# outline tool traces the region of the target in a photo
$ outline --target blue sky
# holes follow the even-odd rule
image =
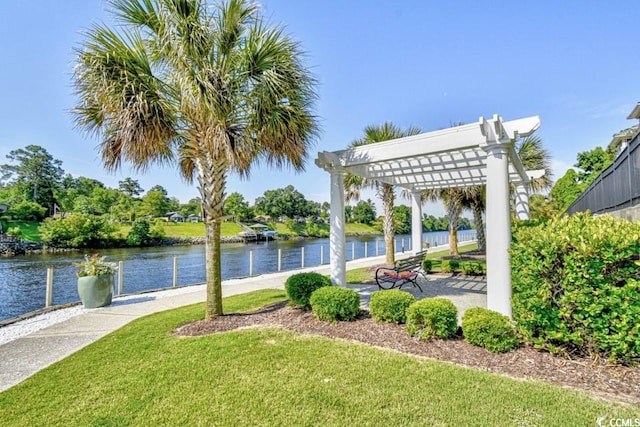
[[[552,154],[555,178],[562,176],[581,151],[608,144],[613,133],[634,124],[625,118],[640,98],[640,56],[637,49],[639,1],[539,1],[535,2],[507,1],[319,1],[265,0],[260,2],[271,22],[283,24],[308,53],[307,62],[320,82],[317,112],[321,118],[322,135],[310,156],[305,174],[256,168],[248,181],[230,178],[227,192],[239,191],[251,202],[266,190],[292,184],[310,199],[329,201],[329,176],[312,163],[318,151],[342,149],[360,135],[365,125],[391,121],[402,126],[415,125],[426,131],[440,129],[458,121],[470,122],[499,113],[506,121],[535,114],[541,116],[540,134]],[[71,80],[75,47],[79,46],[82,30],[97,22],[111,22],[104,0],[33,0],[4,2],[0,22],[0,164],[10,150],[33,144],[44,146],[69,173],[96,178],[113,187],[127,175],[139,180],[145,190],[159,183],[182,202],[198,195],[195,186],[184,185],[174,168],[154,168],[140,176],[126,169],[110,175],[102,167],[95,148],[98,141],[75,130],[69,112],[75,102]],[[426,210],[441,214],[441,208],[432,206]]]

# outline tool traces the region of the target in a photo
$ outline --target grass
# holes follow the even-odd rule
[[[183,238],[194,237],[205,237],[205,228],[204,223],[194,223],[186,222],[182,223],[169,222],[161,224],[166,237],[179,237]],[[241,227],[233,222],[223,222],[221,225],[221,236],[225,237],[234,235],[242,231]],[[132,225],[121,224],[118,232],[122,237],[126,237]]]
[[[8,228],[19,227],[21,232],[21,238],[27,240],[35,242],[41,241],[41,237],[38,228],[40,223],[36,221],[27,221],[7,220],[6,224]]]
[[[371,271],[371,267],[364,267],[360,268],[352,269],[346,272],[346,282],[349,284],[360,284],[375,279],[375,271]],[[429,253],[426,258],[433,259],[449,255],[448,248],[434,252]],[[468,245],[459,246],[459,250],[460,254],[477,250],[477,243],[473,243]],[[434,271],[438,271],[439,263],[434,263]]]
[[[325,237],[329,235],[329,224],[323,223],[311,224],[301,223],[297,223],[294,230],[289,229],[285,223],[275,223],[275,230],[279,235],[284,236],[312,235],[317,236],[319,230],[321,237]],[[372,226],[364,224],[352,223],[347,223],[345,229],[345,234],[348,235],[373,234],[382,234]]]
[[[523,381],[345,341],[296,334],[278,329],[249,329],[195,338],[177,338],[170,333],[173,328],[203,316],[203,303],[156,314],[139,319],[42,371],[17,386],[0,394],[0,426],[58,425],[314,425],[333,426],[356,425],[593,425],[599,417],[632,419],[640,417],[640,409],[594,400],[582,393],[535,381]],[[284,298],[283,291],[256,292],[224,299],[227,312],[249,310]]]

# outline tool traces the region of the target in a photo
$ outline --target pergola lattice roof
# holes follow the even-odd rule
[[[539,173],[525,171],[512,143],[519,136],[527,136],[539,127],[540,121],[538,116],[505,122],[496,114],[493,119],[487,120],[481,117],[478,122],[451,128],[333,152],[320,152],[315,163],[323,169],[348,172],[373,180],[412,190],[473,186],[486,184],[486,147],[492,144],[510,141],[509,150],[509,180],[513,182],[527,182]]]

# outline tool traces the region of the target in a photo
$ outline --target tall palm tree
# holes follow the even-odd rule
[[[384,215],[383,224],[383,228],[385,239],[386,257],[385,262],[392,265],[395,261],[395,251],[394,238],[395,230],[393,214],[395,195],[393,186],[387,183],[383,183],[375,181],[371,181],[359,176],[350,174],[345,177],[345,183],[346,197],[347,201],[352,200],[358,200],[360,196],[360,189],[369,186],[376,188],[377,194],[380,198],[382,202]],[[361,138],[354,140],[349,147],[356,147],[418,134],[422,131],[416,127],[410,127],[404,130],[390,122],[386,122],[381,125],[370,125],[365,127],[364,134]]]
[[[483,215],[486,208],[486,185],[477,185],[475,186],[467,187],[462,202],[463,207],[471,210],[473,214],[476,231],[476,237],[478,246],[478,250],[483,252],[486,251],[486,239],[484,229]]]
[[[205,0],[108,0],[117,23],[117,31],[98,24],[85,33],[85,39],[77,53],[74,81],[79,100],[74,112],[78,128],[100,135],[101,159],[108,170],[117,170],[124,161],[141,171],[153,164],[177,163],[184,179],[191,183],[196,177],[205,218],[206,240],[207,319],[223,314],[221,294],[220,229],[227,176],[233,172],[247,178],[254,162],[259,159],[276,166],[290,165],[296,170],[303,170],[306,154],[318,131],[317,119],[312,113],[316,83],[301,60],[303,54],[298,45],[278,27],[268,25],[263,19],[256,4],[245,0],[231,0],[212,6]]]

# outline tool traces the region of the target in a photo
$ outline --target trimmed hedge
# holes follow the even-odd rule
[[[461,262],[461,268],[464,274],[470,276],[479,276],[484,274],[484,265],[478,262],[469,261]]]
[[[453,303],[449,300],[444,298],[426,298],[412,304],[406,311],[407,320],[406,329],[409,335],[416,337],[423,340],[429,340],[433,338],[449,338],[455,335],[457,328],[457,309]]]
[[[322,287],[332,286],[332,284],[329,278],[318,273],[312,272],[300,273],[290,276],[285,283],[286,292],[292,304],[308,308],[311,294],[316,290]]]
[[[442,272],[451,273],[453,273],[459,270],[460,266],[460,261],[451,259],[452,260],[443,260],[441,263],[441,268]]]
[[[370,303],[370,314],[376,322],[384,322],[401,324],[406,322],[406,309],[417,300],[412,294],[395,289],[391,290],[381,291],[374,292],[371,296]]]
[[[334,286],[322,287],[313,292],[310,299],[310,303],[314,314],[318,319],[334,322],[338,320],[353,320],[359,314],[360,300],[359,294],[354,290],[342,287]]]
[[[517,227],[511,251],[513,293],[513,312],[519,334],[528,342],[539,348],[582,355],[603,356],[612,361],[631,362],[640,358],[640,249],[640,223],[633,223],[606,215],[595,217],[585,214],[577,214],[570,217],[563,217],[538,226]]]
[[[422,263],[422,267],[425,273],[431,273],[433,270],[433,260],[429,259],[424,259]]]
[[[464,314],[462,320],[462,327],[464,338],[471,344],[485,348],[490,351],[498,353],[507,352],[517,348],[519,344],[519,340],[516,336],[515,331],[508,318],[500,313],[480,307],[476,307],[467,310]]]

